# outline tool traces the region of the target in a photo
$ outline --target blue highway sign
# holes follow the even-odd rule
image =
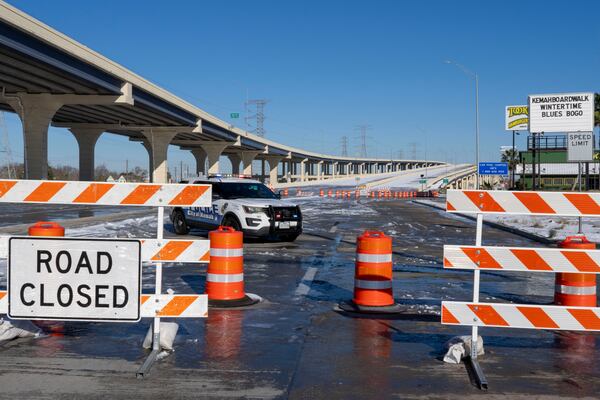
[[[497,175],[508,176],[508,163],[504,162],[479,162],[479,175]]]

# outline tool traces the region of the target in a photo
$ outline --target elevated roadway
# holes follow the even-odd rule
[[[127,136],[132,141],[141,143],[148,151],[151,180],[158,182],[167,181],[167,149],[170,144],[192,152],[197,164],[196,172],[200,174],[219,172],[219,158],[226,155],[231,161],[234,173],[252,174],[252,161],[256,159],[264,160],[269,166],[268,176],[270,183],[314,180],[347,176],[383,173],[443,164],[436,161],[341,157],[313,152],[289,146],[260,137],[225,122],[154,84],[113,61],[4,2],[0,1],[0,109],[17,113],[22,121],[25,147],[24,158],[27,179],[47,179],[48,164],[47,157],[48,129],[50,125],[67,128],[74,134],[79,146],[79,168],[81,180],[94,180],[94,148],[99,136],[107,132]]]

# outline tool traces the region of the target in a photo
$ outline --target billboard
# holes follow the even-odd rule
[[[529,95],[530,132],[536,133],[545,132],[592,132],[594,124],[594,93],[588,92],[579,92],[577,93],[551,94],[533,95]]]
[[[510,131],[524,131],[528,130],[529,126],[529,110],[527,105],[518,105],[514,106],[507,106],[505,109],[505,130]]]

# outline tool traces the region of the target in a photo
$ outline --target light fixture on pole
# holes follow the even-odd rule
[[[450,60],[446,60],[445,63],[457,66],[460,69],[467,75],[473,78],[475,82],[475,103],[476,125],[476,166],[478,170],[479,164],[479,136],[480,138],[479,129],[479,110],[478,101],[479,97],[478,90],[478,74],[471,71],[462,65]],[[477,169],[476,180],[476,189],[479,189],[479,172]]]

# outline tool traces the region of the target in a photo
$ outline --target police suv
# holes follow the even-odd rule
[[[302,233],[302,216],[299,206],[280,199],[280,195],[275,193],[259,181],[241,178],[216,177],[194,178],[180,182],[187,184],[212,184],[212,207],[190,207],[184,208],[178,207],[173,209],[170,215],[176,234],[187,234],[191,227],[209,229],[214,229],[220,225],[229,226],[237,230],[243,231],[245,237],[285,241],[293,241]]]

